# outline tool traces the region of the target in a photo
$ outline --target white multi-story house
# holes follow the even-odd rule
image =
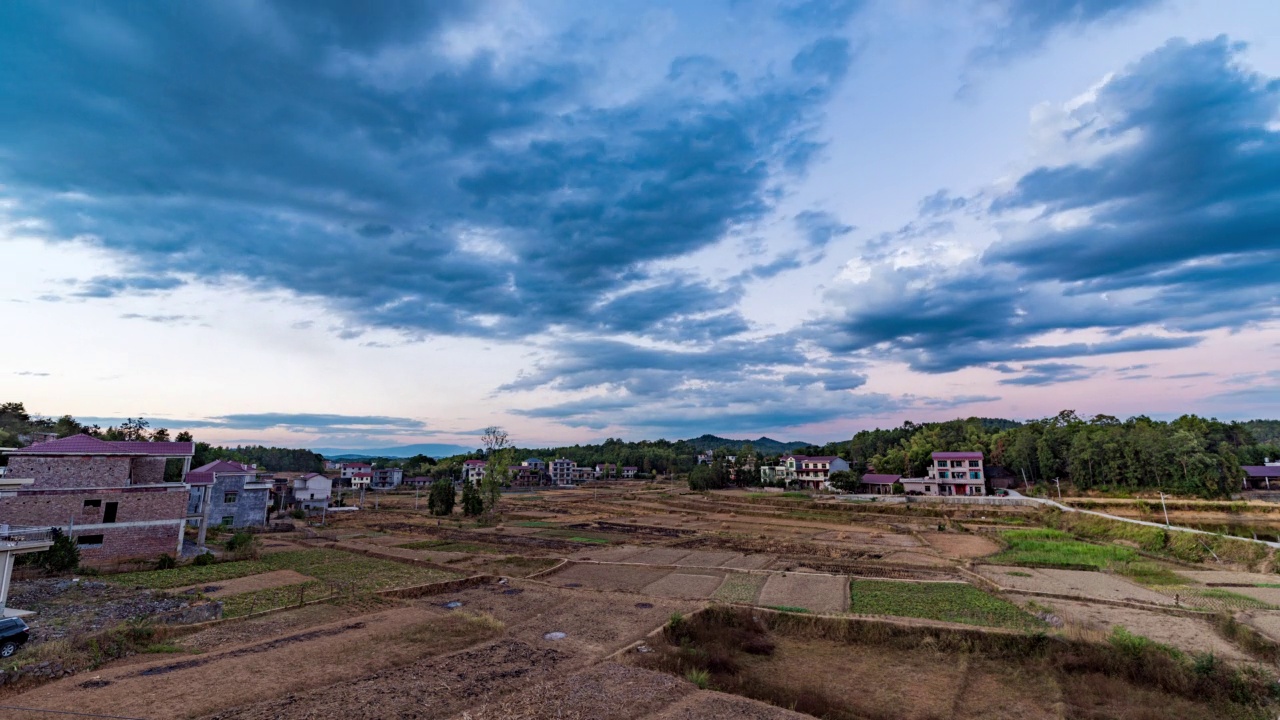
[[[463,480],[477,485],[483,478],[486,471],[487,463],[482,460],[472,459],[463,462]]]
[[[850,470],[848,462],[837,456],[814,456],[793,455],[784,457],[778,467],[761,467],[761,479],[765,482],[783,481],[788,485],[794,483],[803,488],[816,490],[827,488],[831,473]]]
[[[343,463],[339,465],[342,479],[350,479],[361,473],[371,473],[373,469],[371,465],[366,463],[361,463],[353,462],[351,463]]]
[[[979,496],[986,494],[985,489],[986,483],[983,452],[966,451],[964,452],[934,452],[931,457],[933,461],[926,478],[905,478],[901,480],[906,492],[931,495],[954,496],[958,495]]]
[[[576,462],[565,458],[559,458],[554,460],[550,464],[550,474],[552,482],[559,485],[570,484],[573,480],[574,471],[576,467]]]

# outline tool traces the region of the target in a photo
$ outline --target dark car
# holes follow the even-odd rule
[[[0,658],[8,658],[14,655],[17,651],[29,639],[29,627],[22,619],[14,617],[0,619]]]

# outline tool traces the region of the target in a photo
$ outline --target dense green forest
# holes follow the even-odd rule
[[[276,472],[294,471],[303,472],[320,472],[323,468],[323,457],[309,450],[259,446],[243,446],[229,447],[213,446],[204,442],[197,442],[191,467],[199,467],[214,460],[229,460],[247,464],[253,464],[265,470]]]
[[[1261,463],[1265,457],[1280,457],[1280,445],[1259,441],[1247,423],[1228,423],[1187,414],[1168,423],[1141,416],[1124,420],[1101,414],[1085,420],[1069,409],[1054,416],[1000,429],[977,418],[919,425],[908,423],[899,428],[858,432],[846,447],[855,473],[874,471],[919,476],[925,474],[933,451],[981,450],[987,454],[988,462],[1032,482],[1056,479],[1070,480],[1079,488],[1163,489],[1169,492],[1210,497],[1222,496],[1240,489],[1241,465]]]

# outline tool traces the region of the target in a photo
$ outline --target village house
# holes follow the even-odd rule
[[[400,486],[403,480],[403,469],[396,467],[374,468],[371,473],[370,486],[374,489],[382,490],[393,489]]]
[[[595,466],[595,475],[597,479],[607,479],[613,477],[617,477],[617,468],[616,464],[608,463],[602,463]]]
[[[354,490],[358,490],[370,487],[373,480],[373,473],[369,471],[354,472],[343,482]]]
[[[553,483],[559,485],[564,485],[573,482],[573,476],[576,466],[576,462],[565,458],[559,458],[554,460],[550,464],[550,476]]]
[[[265,526],[271,499],[272,484],[268,480],[259,480],[256,467],[225,460],[217,460],[191,471],[186,477],[186,482],[191,489],[187,511],[189,521],[200,526],[197,545],[203,545],[208,525],[221,525],[233,528]]]
[[[869,473],[862,476],[859,489],[864,493],[873,494],[883,494],[885,495],[893,493],[893,486],[901,481],[901,476],[894,474],[881,474]]]
[[[905,491],[909,494],[952,496],[981,496],[986,494],[986,483],[983,452],[966,451],[964,452],[935,452],[931,455],[933,462],[929,469],[928,476],[923,478],[905,478],[901,480]]]
[[[190,488],[183,482],[165,482],[167,461],[181,461],[181,477],[187,476],[194,451],[193,442],[104,441],[87,435],[78,435],[7,451],[9,467],[0,496],[0,525],[62,528],[80,546],[82,562],[89,566],[180,553]]]
[[[638,472],[638,467],[630,466],[624,466],[621,470],[621,474],[624,479],[631,479],[635,478]]]
[[[481,482],[485,474],[487,465],[486,461],[475,459],[464,461],[463,466],[463,478],[464,482],[469,482],[473,484],[477,484]]]
[[[847,462],[837,456],[813,456],[792,455],[783,457],[779,466],[761,468],[761,480],[769,485],[781,480],[788,486],[794,483],[802,488],[816,490],[829,488],[829,478],[832,472],[850,470]]]
[[[332,495],[333,485],[333,479],[318,473],[307,473],[293,479],[292,484],[292,504],[297,508],[308,512],[322,510],[328,507]]]
[[[348,480],[359,474],[371,473],[373,469],[372,465],[367,463],[355,462],[345,462],[337,465],[342,479]]]

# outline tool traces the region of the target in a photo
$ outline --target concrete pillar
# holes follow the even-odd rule
[[[7,606],[7,598],[9,591],[11,579],[11,574],[14,562],[14,553],[10,551],[0,551],[0,616],[2,616],[4,610]]]
[[[210,484],[203,488],[201,505],[202,509],[197,540],[197,545],[202,548],[204,547],[209,519],[211,500],[211,493],[214,485]]]

